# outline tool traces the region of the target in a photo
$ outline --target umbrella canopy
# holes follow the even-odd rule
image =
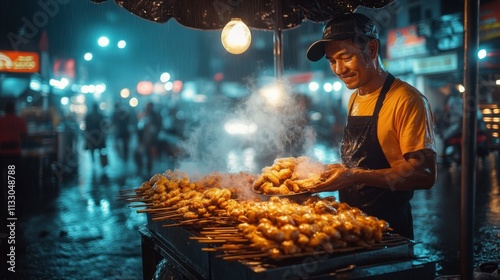
[[[376,9],[384,7],[395,0],[290,0],[277,3],[282,0],[261,0],[255,1],[233,0],[165,0],[161,1],[155,0],[113,0],[120,6],[140,17],[153,22],[164,23],[173,18],[180,24],[187,27],[196,29],[209,30],[221,29],[233,18],[239,18],[248,26],[255,29],[272,30],[277,28],[285,30],[297,27],[304,19],[316,22],[322,22],[341,14],[353,12],[360,6]],[[95,3],[102,3],[108,0],[90,0]],[[280,26],[276,26],[276,15],[278,15]],[[282,10],[276,10],[278,6]]]

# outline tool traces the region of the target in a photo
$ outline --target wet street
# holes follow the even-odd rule
[[[420,243],[416,247],[418,253],[428,256],[437,262],[436,268],[438,275],[455,275],[460,274],[460,228],[461,224],[460,207],[461,170],[460,166],[453,165],[449,168],[439,165],[438,181],[430,191],[416,191],[412,204],[414,217],[415,241]],[[498,172],[499,168],[498,152],[493,152],[486,159],[478,161],[476,177],[475,203],[474,234],[474,267],[478,267],[483,262],[500,262],[500,192]]]
[[[135,210],[115,198],[121,189],[135,188],[151,176],[139,171],[132,160],[121,160],[111,147],[109,153],[109,165],[103,169],[91,163],[89,155],[81,151],[78,158],[78,170],[72,175],[63,175],[59,184],[48,182],[40,186],[31,186],[33,189],[23,195],[23,208],[17,210],[19,214],[15,230],[16,243],[15,250],[15,273],[7,273],[16,279],[142,279],[141,245],[138,227],[146,222],[145,214],[137,214]],[[459,274],[460,224],[460,168],[452,164],[451,168],[440,166],[437,184],[430,191],[417,191],[412,202],[415,221],[415,236],[417,253],[436,261],[437,276]],[[500,262],[500,210],[499,161],[497,151],[478,164],[477,171],[474,255],[475,265],[488,261]],[[323,161],[335,159],[335,152],[322,146],[314,147],[314,156]],[[170,165],[167,158],[163,157],[157,160],[151,173],[159,173],[168,169]]]

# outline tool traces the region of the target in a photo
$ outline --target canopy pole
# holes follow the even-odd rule
[[[465,0],[464,11],[464,67],[463,78],[465,90],[464,95],[463,109],[462,132],[463,138],[462,145],[461,208],[461,234],[460,267],[461,279],[473,279],[474,261],[474,250],[473,246],[474,236],[475,189],[476,179],[476,164],[477,112],[478,108],[477,89],[477,79],[478,69],[477,52],[479,43],[478,36],[479,14],[479,1]]]
[[[281,80],[283,76],[284,69],[283,56],[283,34],[282,30],[283,22],[282,23],[283,11],[282,0],[273,0],[274,6],[274,13],[275,19],[274,17],[273,35],[273,39],[274,47],[273,45],[274,63],[274,70],[276,79]]]

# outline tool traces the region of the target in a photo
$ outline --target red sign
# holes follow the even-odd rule
[[[59,78],[63,77],[75,79],[76,65],[75,60],[72,58],[62,59],[64,58],[55,59],[55,60],[53,64],[53,73],[54,77]]]
[[[288,80],[291,84],[299,84],[306,83],[310,82],[313,78],[313,72],[308,72],[304,73],[294,74],[287,76]]]
[[[0,51],[0,72],[5,72],[28,73],[34,73],[39,71],[40,65],[39,58],[39,54],[35,52],[29,52],[7,51]]]
[[[419,36],[417,32],[417,25],[411,25],[404,28],[394,29],[390,30],[388,35],[387,48],[387,52],[388,58],[398,58],[412,56],[416,55],[427,54],[428,51],[426,47],[426,38],[423,36]]]
[[[500,22],[500,2],[491,2],[489,3],[482,3],[480,7],[480,25],[485,25],[493,23],[497,23]]]
[[[480,9],[480,13],[479,34],[480,40],[488,40],[494,38],[500,37],[500,1],[493,1],[489,3],[481,4]]]

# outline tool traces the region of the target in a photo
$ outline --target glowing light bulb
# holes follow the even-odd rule
[[[251,41],[251,36],[250,29],[238,18],[233,18],[223,29],[221,35],[221,40],[224,47],[227,51],[233,54],[240,54],[244,52],[249,48]]]

